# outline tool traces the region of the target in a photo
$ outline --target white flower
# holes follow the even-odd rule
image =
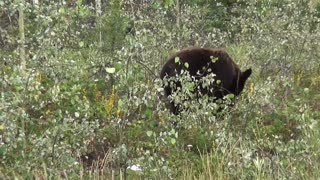
[[[130,166],[126,169],[129,169],[133,171],[141,171],[142,169],[140,165],[138,164]]]

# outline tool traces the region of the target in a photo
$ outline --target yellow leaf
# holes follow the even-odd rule
[[[252,93],[254,90],[254,83],[251,83],[250,86],[250,92]]]

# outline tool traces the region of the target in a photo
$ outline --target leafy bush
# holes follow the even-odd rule
[[[25,14],[25,45],[27,65],[26,69],[20,69],[19,3],[7,1],[0,2],[0,22],[4,25],[0,29],[1,62],[0,93],[0,177],[19,178],[146,178],[168,179],[185,178],[213,179],[240,178],[244,179],[313,178],[319,176],[319,131],[320,105],[319,86],[320,82],[319,49],[319,4],[315,1],[217,1],[210,7],[202,1],[190,1],[176,5],[177,1],[147,1],[121,1],[113,0],[103,5],[101,17],[97,15],[92,6],[78,1],[70,7],[62,1],[58,3],[45,1],[37,5],[26,2],[23,10]],[[172,115],[167,109],[162,85],[158,74],[167,57],[175,51],[189,46],[214,47],[224,47],[240,67],[252,66],[254,72],[240,97],[236,99],[233,107],[227,107],[220,115],[215,112],[216,103],[209,103],[208,99],[181,101],[187,109],[178,116]],[[220,20],[211,14],[212,9],[221,17],[229,17]],[[131,33],[126,32],[128,27],[132,29]],[[142,170],[131,170],[135,166]],[[181,99],[179,95],[171,98]]]

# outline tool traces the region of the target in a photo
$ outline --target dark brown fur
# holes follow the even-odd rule
[[[222,82],[220,84],[216,84],[211,87],[210,91],[201,89],[201,94],[206,94],[210,96],[216,97],[218,99],[222,98],[225,95],[230,94],[239,95],[243,89],[246,81],[253,71],[250,68],[243,72],[241,72],[239,67],[233,61],[229,55],[224,51],[220,49],[196,48],[183,49],[185,50],[180,51],[170,58],[163,67],[160,74],[161,79],[164,79],[166,77],[172,77],[181,74],[181,70],[183,69],[189,72],[191,76],[196,77],[196,80],[206,76],[211,73],[216,74],[215,80],[219,80]],[[173,89],[166,85],[164,88],[167,96],[169,96],[177,89]],[[175,113],[175,114],[179,113],[178,107],[176,107],[173,102],[171,105],[171,112]],[[212,58],[219,58],[215,63],[212,62]],[[182,88],[181,84],[177,82],[175,86]],[[176,57],[179,57],[179,63],[174,62]],[[189,67],[187,69],[184,63],[188,63]],[[209,68],[212,71],[208,71]]]

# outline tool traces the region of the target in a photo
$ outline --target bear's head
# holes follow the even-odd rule
[[[249,78],[252,73],[252,69],[250,68],[246,70],[237,74],[239,75],[236,77],[236,81],[233,82],[237,82],[235,84],[234,92],[231,92],[237,96],[241,93],[244,88],[245,83],[248,78]]]

